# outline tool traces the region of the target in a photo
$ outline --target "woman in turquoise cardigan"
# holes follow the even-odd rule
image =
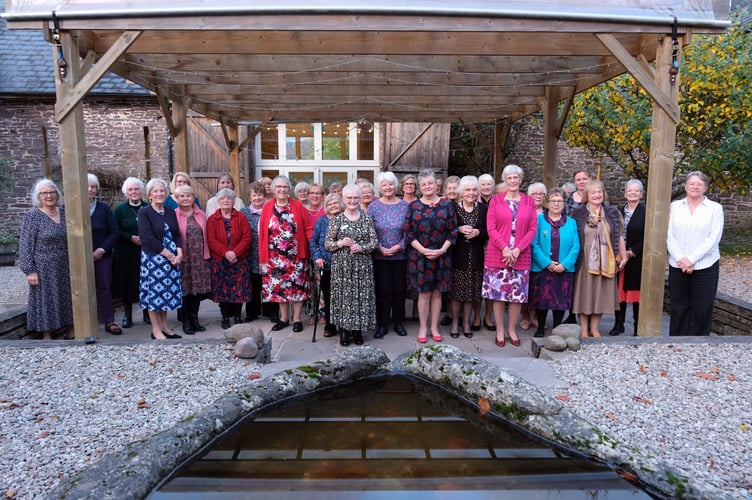
[[[547,193],[548,211],[538,215],[538,223],[535,237],[532,243],[532,259],[529,300],[529,307],[537,309],[538,326],[534,337],[543,337],[548,310],[553,310],[553,328],[561,324],[565,311],[570,308],[573,291],[575,266],[579,255],[580,243],[576,222],[563,213],[565,197],[564,192],[558,188],[554,188]]]

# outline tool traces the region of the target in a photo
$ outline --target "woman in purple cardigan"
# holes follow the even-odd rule
[[[506,183],[507,192],[494,195],[489,204],[487,222],[489,241],[486,249],[482,296],[493,301],[493,309],[496,322],[496,345],[502,348],[505,344],[504,317],[505,304],[509,305],[508,331],[511,344],[518,347],[520,343],[516,333],[516,325],[522,306],[528,299],[529,274],[531,267],[531,243],[535,236],[537,225],[537,213],[533,199],[519,191],[524,172],[518,165],[507,165],[502,172],[502,180]]]

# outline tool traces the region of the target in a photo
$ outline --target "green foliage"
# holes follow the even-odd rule
[[[0,230],[0,245],[12,244],[13,243],[18,243],[18,237],[14,234],[10,232],[4,230]]]
[[[4,190],[8,188],[12,185],[13,177],[11,167],[13,164],[12,160],[8,158],[0,158],[0,191]]]
[[[450,175],[457,175],[461,177],[465,175],[477,175],[492,172],[493,168],[493,152],[489,150],[465,124],[452,124],[450,136],[450,147],[448,163],[448,170]],[[476,127],[483,136],[493,142],[494,132],[494,123],[476,123]]]
[[[675,161],[677,175],[699,169],[709,176],[713,188],[728,192],[734,191],[746,194],[752,182],[752,97],[749,84],[752,79],[752,33],[736,21],[726,34],[717,36],[695,36],[691,44],[686,47],[681,63],[679,104],[682,118],[677,130],[677,153]],[[624,170],[625,175],[647,180],[652,112],[652,101],[630,75],[623,75],[578,95],[572,108],[565,133],[566,140],[572,145],[583,147],[593,156],[609,158]]]

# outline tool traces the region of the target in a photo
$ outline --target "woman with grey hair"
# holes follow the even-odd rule
[[[361,200],[361,210],[367,211],[369,206],[373,203],[375,195],[375,190],[373,184],[366,180],[360,184]]]
[[[351,338],[357,346],[363,344],[362,331],[373,329],[376,325],[376,316],[372,252],[379,245],[372,219],[365,214],[360,207],[361,197],[360,187],[349,183],[342,191],[345,210],[331,219],[325,242],[326,249],[332,253],[331,264],[331,320],[340,330],[340,345],[348,346]]]
[[[486,222],[488,205],[479,202],[480,188],[477,179],[473,176],[466,176],[459,180],[458,187],[459,198],[456,209],[458,231],[457,244],[452,247],[452,286],[449,296],[451,300],[452,320],[451,324],[450,335],[455,338],[459,337],[459,318],[463,317],[463,333],[465,337],[472,338],[471,315],[474,304],[480,303],[483,278],[483,262],[484,246],[488,237]]]
[[[669,290],[671,308],[670,323],[670,335],[709,335],[711,327],[713,307],[719,278],[720,243],[724,222],[723,209],[721,205],[708,199],[705,195],[708,185],[708,177],[702,172],[694,171],[687,174],[684,186],[686,197],[671,203],[667,243],[669,258]]]
[[[217,192],[223,189],[230,189],[235,191],[235,187],[234,180],[231,174],[225,172],[219,175],[217,183]],[[209,217],[219,209],[219,200],[218,195],[207,200],[206,216]],[[236,196],[233,206],[238,212],[244,208],[243,200]]]
[[[392,171],[384,171],[377,176],[377,180],[380,197],[369,206],[367,213],[373,220],[378,240],[378,247],[373,254],[376,295],[377,328],[373,338],[381,338],[388,333],[390,324],[394,323],[394,331],[400,336],[406,336],[407,332],[403,324],[405,316],[406,278],[406,260],[404,232],[404,222],[408,204],[396,196],[400,182]]]
[[[504,347],[507,332],[512,346],[520,346],[520,341],[516,331],[517,322],[522,305],[528,301],[529,276],[531,267],[531,244],[535,235],[537,226],[537,215],[534,202],[530,197],[520,191],[523,175],[522,169],[516,165],[507,165],[502,172],[502,177],[507,186],[507,192],[494,196],[489,204],[487,226],[489,237],[485,258],[482,296],[493,301],[493,309],[496,320],[496,337],[495,342],[498,347]],[[508,304],[509,314],[506,332],[504,326],[504,306]]]
[[[73,319],[65,211],[61,204],[61,194],[55,183],[47,179],[43,179],[36,182],[32,190],[31,197],[33,208],[24,214],[20,228],[18,266],[25,275],[29,286],[27,310],[27,331],[41,332],[43,339],[51,339],[56,330],[67,328],[65,339],[73,339]]]
[[[302,181],[296,184],[294,188],[294,195],[297,200],[304,204],[306,204],[308,200],[309,183]]]
[[[293,332],[299,332],[303,330],[301,318],[303,303],[310,295],[310,282],[307,261],[310,255],[309,243],[313,230],[308,224],[309,218],[306,210],[302,203],[290,196],[291,184],[287,176],[277,176],[272,183],[273,200],[268,201],[263,207],[259,227],[259,261],[262,272],[262,290],[264,302],[280,303],[279,316],[271,331],[278,331],[290,326],[288,304],[292,303],[293,315]]]
[[[97,299],[97,310],[99,323],[104,325],[105,331],[116,336],[122,334],[122,330],[114,322],[114,310],[112,298],[112,249],[119,236],[116,222],[112,211],[106,203],[96,200],[101,186],[96,175],[89,173],[87,194],[90,207],[91,226],[95,280]]]
[[[230,318],[234,317],[234,324],[242,323],[241,313],[243,304],[250,301],[250,264],[248,260],[251,246],[251,230],[247,218],[232,206],[236,197],[234,190],[223,188],[217,194],[220,209],[207,218],[207,235],[208,245],[211,256],[211,271],[212,299],[219,304],[222,317],[221,329],[230,329]]]
[[[625,185],[625,195],[626,203],[621,209],[625,225],[625,240],[627,261],[624,267],[619,272],[617,288],[619,297],[619,310],[615,311],[615,323],[613,328],[609,331],[609,335],[615,336],[625,331],[624,327],[626,316],[627,304],[631,302],[634,325],[634,335],[637,335],[637,327],[639,315],[639,310],[642,264],[642,258],[644,238],[644,230],[646,215],[645,205],[641,201],[643,194],[643,183],[637,179],[629,179]]]
[[[404,224],[405,242],[409,246],[408,257],[408,288],[417,291],[419,320],[418,342],[426,343],[429,332],[435,343],[443,340],[439,330],[439,322],[441,306],[441,294],[450,290],[452,270],[450,247],[456,243],[458,233],[455,206],[451,201],[440,198],[434,173],[430,170],[422,170],[418,176],[419,186],[423,197],[409,204]]]
[[[182,289],[180,269],[182,258],[182,241],[176,216],[174,210],[164,206],[168,193],[168,185],[163,179],[153,178],[146,184],[146,195],[150,204],[138,211],[138,226],[141,245],[140,294],[140,304],[143,309],[148,311],[152,328],[151,338],[161,340],[182,338],[172,332],[167,322],[167,312],[182,306]]]
[[[402,177],[401,186],[402,194],[402,198],[408,205],[414,201],[418,199],[417,177],[412,174],[407,174]]]
[[[113,212],[119,236],[113,248],[113,296],[121,299],[124,311],[124,316],[121,323],[121,328],[129,328],[133,326],[132,311],[132,305],[139,302],[141,244],[138,232],[138,217],[139,210],[148,205],[142,198],[145,191],[144,183],[136,177],[127,177],[122,186],[122,193],[126,196],[126,200],[118,205]],[[143,310],[143,320],[146,324],[150,323],[148,312]]]
[[[488,204],[494,195],[494,191],[496,187],[496,184],[492,175],[488,174],[481,174],[478,178],[480,189],[480,196],[479,200],[483,203]]]

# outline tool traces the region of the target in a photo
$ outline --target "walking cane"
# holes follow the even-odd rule
[[[319,281],[316,300],[314,306],[315,315],[315,319],[312,339],[312,343],[316,343],[316,336],[317,328],[319,321],[319,307],[321,296],[321,274],[324,269],[319,269]]]

